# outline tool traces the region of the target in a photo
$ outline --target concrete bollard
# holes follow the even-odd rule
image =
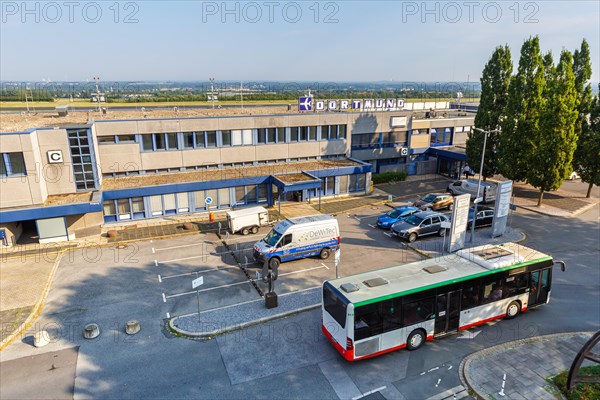
[[[129,320],[125,325],[125,332],[129,335],[133,335],[137,333],[141,330],[141,326],[138,320]]]
[[[44,330],[37,332],[34,336],[34,346],[39,348],[44,346],[50,343],[50,337],[48,332]]]
[[[98,325],[94,323],[90,323],[92,324],[87,324],[84,328],[83,333],[83,337],[87,339],[93,339],[99,336],[100,334],[100,330]]]

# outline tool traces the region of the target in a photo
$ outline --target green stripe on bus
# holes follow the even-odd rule
[[[353,303],[355,307],[358,307],[378,302],[423,291],[457,283],[472,279],[494,274],[505,271],[541,262],[546,261],[551,261],[552,257],[548,256],[542,258],[521,263],[493,270],[483,272],[438,283],[412,289],[376,298],[355,303]]]

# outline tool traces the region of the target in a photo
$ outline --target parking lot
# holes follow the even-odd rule
[[[253,245],[268,233],[270,227],[264,227],[256,234],[247,236],[222,234],[221,238],[215,233],[155,241],[144,245],[144,257],[155,274],[155,280],[164,308],[162,317],[170,318],[228,306],[260,299],[259,288],[263,293],[268,291],[268,283],[262,279],[262,265],[256,264],[251,254]],[[342,238],[341,257],[337,272],[333,255],[327,261],[316,257],[297,260],[280,264],[278,278],[273,284],[278,295],[320,287],[323,281],[338,277],[417,260],[421,257],[406,247],[403,242],[375,226],[376,218],[390,208],[383,206],[366,208],[356,213],[337,215]],[[192,288],[192,280],[203,277],[203,284],[195,289]],[[247,275],[240,267],[246,267]]]

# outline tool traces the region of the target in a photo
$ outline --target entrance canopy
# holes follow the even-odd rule
[[[321,179],[318,178],[306,172],[274,175],[272,183],[280,190],[282,194],[307,189],[317,189],[321,187]]]

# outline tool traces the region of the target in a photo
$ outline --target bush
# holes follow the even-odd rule
[[[568,392],[566,386],[567,386],[568,372],[570,371],[564,371],[551,379],[552,381],[559,389],[568,400],[587,400],[600,399],[600,384],[586,384],[580,383],[576,384],[574,389],[572,392]],[[593,376],[599,379],[600,375],[600,365],[594,365],[580,368],[579,373],[580,375]]]
[[[374,184],[378,184],[385,183],[393,181],[403,181],[407,178],[407,173],[403,171],[399,172],[386,172],[372,175],[372,180]]]

